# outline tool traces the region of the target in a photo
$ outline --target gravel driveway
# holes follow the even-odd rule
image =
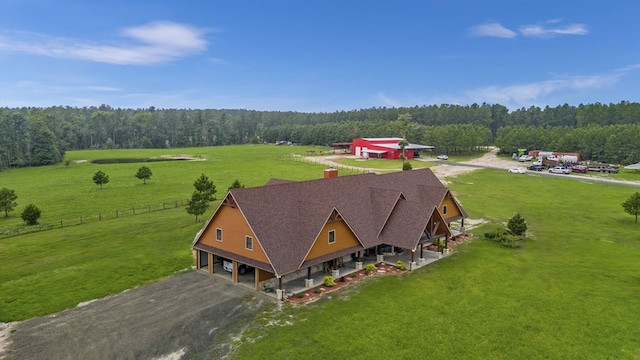
[[[24,359],[164,359],[221,359],[228,353],[231,337],[239,333],[262,308],[275,300],[244,287],[202,271],[193,271],[105,298],[96,300],[56,314],[24,321],[13,325],[8,346],[7,358],[19,360]]]

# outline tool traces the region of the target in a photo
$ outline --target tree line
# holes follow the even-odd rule
[[[322,113],[212,109],[121,109],[103,105],[99,107],[0,108],[0,168],[7,167],[48,165],[61,162],[67,150],[127,148],[175,148],[283,141],[306,144],[326,145],[335,142],[345,142],[357,137],[381,137],[398,136],[394,123],[401,115],[410,114],[413,126],[406,135],[408,141],[433,145],[445,152],[466,151],[475,147],[501,143],[511,144],[510,135],[520,128],[535,129],[546,137],[535,147],[530,140],[515,147],[541,148],[559,151],[577,151],[575,144],[566,148],[558,139],[557,144],[545,139],[557,139],[558,135],[576,131],[582,136],[595,136],[594,144],[602,145],[601,134],[614,134],[625,141],[606,139],[610,150],[594,149],[584,152],[586,158],[601,156],[603,161],[621,161],[637,158],[638,142],[627,142],[629,136],[619,132],[625,126],[632,126],[640,121],[640,104],[624,101],[616,104],[563,105],[543,108],[533,106],[512,111],[499,104],[452,105],[448,104],[390,108],[386,107]]]

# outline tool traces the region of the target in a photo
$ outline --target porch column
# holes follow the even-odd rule
[[[461,233],[464,237],[465,235],[464,219],[465,218],[462,218],[461,221],[461,229],[460,227]]]
[[[416,262],[414,260],[415,248],[411,250],[411,260],[409,268],[410,271],[412,271],[416,269]]]
[[[238,283],[238,264],[236,260],[232,260],[232,280],[234,283]]]
[[[211,253],[207,253],[208,259],[208,272],[212,274],[214,273],[214,255]]]
[[[279,284],[279,288],[276,291],[276,296],[279,301],[284,300],[284,293],[282,279],[279,275],[278,277]]]
[[[311,267],[308,267],[307,270],[307,277],[305,280],[305,288],[312,288],[314,285],[314,281],[311,277]]]

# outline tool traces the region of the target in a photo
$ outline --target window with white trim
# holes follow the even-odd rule
[[[216,228],[216,240],[222,242],[223,239],[222,234],[222,229],[220,228]]]
[[[251,236],[246,236],[245,239],[245,248],[248,250],[253,250],[253,240]]]
[[[335,243],[335,230],[330,230],[328,233],[328,243],[331,244]]]

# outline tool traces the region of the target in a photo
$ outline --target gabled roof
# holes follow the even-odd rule
[[[305,257],[322,228],[333,213],[337,212],[365,248],[383,244],[412,248],[417,244],[428,221],[444,198],[450,194],[429,168],[380,175],[372,174],[355,175],[299,182],[272,180],[264,187],[231,189],[226,196],[233,198],[269,259],[276,275],[283,275],[297,270],[305,263]],[[347,249],[346,255],[359,249]],[[338,254],[330,254],[335,258]]]

